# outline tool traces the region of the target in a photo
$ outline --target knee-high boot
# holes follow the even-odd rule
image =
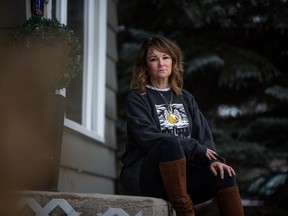
[[[160,162],[159,166],[163,184],[168,198],[176,212],[176,216],[195,216],[194,211],[192,207],[192,201],[190,197],[187,193],[186,176],[186,159],[184,156],[184,158],[177,160],[166,162]]]
[[[217,196],[217,201],[219,209],[221,216],[244,216],[244,211],[241,200],[238,188],[239,187],[233,186],[232,187],[226,188],[222,190],[218,191]]]

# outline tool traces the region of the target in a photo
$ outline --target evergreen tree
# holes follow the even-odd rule
[[[123,146],[125,142],[125,98],[129,90],[129,84],[132,74],[132,64],[139,45],[144,37],[151,34],[162,34],[176,41],[182,49],[185,59],[185,88],[194,95],[201,109],[211,125],[218,151],[239,170],[238,178],[243,186],[257,175],[269,172],[273,169],[282,168],[287,165],[288,157],[288,19],[288,2],[284,0],[183,0],[176,1],[170,0],[144,0],[140,1],[126,0],[119,0],[119,7],[119,84],[119,144]],[[280,161],[279,167],[273,166],[272,161]],[[250,169],[252,174],[248,176],[241,173],[249,173]]]

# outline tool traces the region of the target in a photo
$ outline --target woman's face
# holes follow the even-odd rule
[[[147,65],[150,76],[151,82],[151,84],[155,83],[166,83],[166,84],[168,88],[168,83],[169,77],[172,71],[172,60],[171,56],[165,53],[159,51],[155,49],[154,49],[147,53],[146,60]]]

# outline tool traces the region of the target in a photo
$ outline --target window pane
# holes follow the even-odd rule
[[[72,120],[81,124],[82,122],[82,86],[83,74],[83,70],[81,70],[80,74],[74,79],[70,83],[66,90],[66,98],[67,102],[66,107],[66,117]],[[83,55],[84,39],[84,1],[80,0],[68,0],[67,19],[67,24],[70,29],[72,29],[78,38],[80,43],[82,47],[82,53]]]

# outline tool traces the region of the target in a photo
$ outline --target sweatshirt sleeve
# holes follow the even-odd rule
[[[156,127],[156,123],[153,118],[152,114],[149,109],[150,109],[148,103],[146,103],[145,98],[143,98],[147,96],[142,96],[137,92],[133,92],[128,95],[127,100],[126,108],[127,126],[128,138],[131,144],[136,146],[144,151],[149,151],[150,147],[156,144],[160,138],[161,131]]]
[[[127,101],[126,111],[127,115],[127,125],[128,139],[130,139],[130,143],[134,145],[139,149],[146,152],[150,150],[150,148],[166,137],[175,137],[175,135],[168,133],[161,133],[161,130],[158,125],[153,115],[152,108],[150,107],[146,97],[141,95],[137,92],[133,92],[128,95]],[[189,151],[197,153],[197,152],[201,152],[201,146],[196,142],[190,142],[189,145]],[[179,140],[180,144],[182,142]]]

